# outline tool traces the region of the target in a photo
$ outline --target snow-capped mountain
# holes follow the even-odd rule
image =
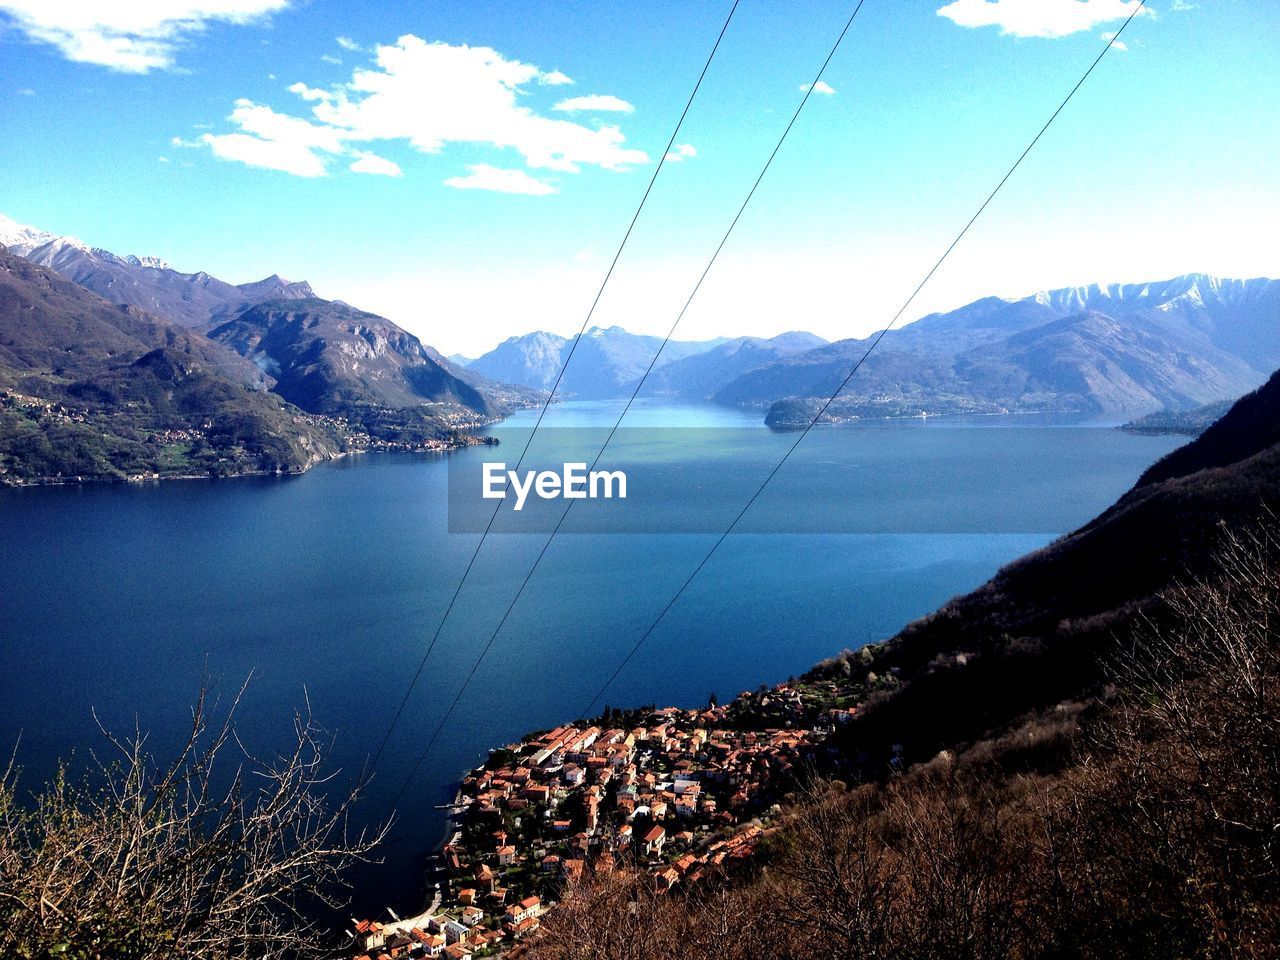
[[[0,244],[8,248],[10,252],[46,266],[52,266],[52,261],[60,258],[64,259],[75,254],[89,254],[103,259],[114,260],[130,266],[158,269],[172,269],[167,261],[155,256],[119,255],[102,248],[90,247],[76,237],[59,235],[17,222],[4,214],[0,214]]]
[[[187,327],[202,327],[228,318],[246,307],[269,300],[311,298],[315,294],[306,282],[290,282],[275,275],[256,282],[238,285],[229,284],[204,272],[184,273],[174,270],[166,260],[155,256],[121,255],[99,247],[90,247],[78,238],[58,235],[19,223],[0,213],[0,242],[15,254],[53,270],[111,302],[133,306]]]
[[[1163,408],[1179,409],[1237,396],[1261,384],[1280,364],[1280,281],[1265,279],[1237,280],[1192,274],[1148,283],[1080,286],[1042,292],[1018,299],[987,297],[950,312],[933,314],[887,334],[846,392],[872,416],[879,407],[891,412],[1042,410],[1142,412]],[[845,340],[767,364],[732,381],[715,395],[722,402],[766,407],[786,398],[826,398],[866,350],[868,340]]]

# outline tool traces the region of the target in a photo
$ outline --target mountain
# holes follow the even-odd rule
[[[1226,400],[1183,411],[1162,410],[1133,420],[1122,425],[1121,429],[1135,433],[1155,435],[1166,434],[1180,434],[1194,437],[1198,436],[1219,419],[1235,404],[1233,400]]]
[[[109,301],[139,310],[192,330],[195,337],[213,348],[205,362],[235,366],[307,413],[348,417],[376,441],[417,443],[436,440],[451,431],[472,425],[537,399],[534,391],[489,380],[479,373],[466,372],[387,319],[358,310],[343,302],[320,300],[307,282],[291,282],[277,275],[235,286],[205,273],[181,274],[156,257],[120,256],[72,238],[47,233],[0,215],[0,242],[10,241],[13,252],[50,269]]]
[[[524,385],[535,389],[549,390],[559,369],[569,341],[565,338],[546,332],[536,332],[510,338],[468,364],[468,368],[497,380]]]
[[[0,250],[0,478],[9,483],[60,479],[120,479],[133,476],[215,475],[297,471],[341,451],[343,442],[323,424],[315,422],[264,389],[267,382],[257,367],[197,334],[130,307],[111,304],[43,266]]]
[[[822,338],[806,332],[787,332],[769,339],[746,337],[729,340],[711,349],[676,360],[656,369],[645,389],[647,393],[677,397],[692,400],[706,400],[737,377],[768,364],[826,344]]]
[[[217,319],[228,317],[249,305],[268,300],[308,298],[315,295],[306,282],[291,283],[275,275],[253,283],[232,285],[202,272],[186,274],[172,269],[165,260],[151,256],[121,256],[100,248],[92,248],[73,237],[60,236],[22,225],[0,213],[0,242],[15,254],[52,269],[112,303],[126,304],[162,317],[180,326],[199,327]]]
[[[831,412],[834,417],[969,412],[1138,412],[1164,408],[1179,409],[1236,396],[1258,385],[1280,360],[1280,282],[1264,279],[1226,280],[1195,274],[1157,283],[1069,288],[1012,301],[988,297],[946,314],[934,314],[886,334]],[[817,407],[806,400],[829,396],[871,345],[869,339],[842,341],[793,355],[745,373],[715,393],[718,402],[768,408],[787,400],[770,418],[783,423]]]
[[[629,396],[662,345],[662,338],[629,333],[617,326],[607,328],[591,327],[574,350],[574,340],[543,331],[510,338],[469,364],[467,369],[493,379],[544,390],[550,389],[571,351],[573,357],[557,390],[557,396],[578,399],[611,399]],[[683,359],[711,350],[727,342],[723,338],[698,342],[670,341],[663,350],[654,371],[661,370]]]
[[[231,348],[274,379],[273,391],[308,412],[348,416],[364,421],[370,408],[421,409],[424,414],[491,417],[499,411],[494,401],[476,386],[475,374],[468,376],[391,321],[341,303],[314,298],[271,301],[249,307],[232,319],[211,328],[208,338]]]

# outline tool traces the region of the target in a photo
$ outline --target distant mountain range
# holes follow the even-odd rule
[[[315,295],[308,284],[273,277],[235,286],[204,273],[182,274],[157,257],[122,256],[0,217],[0,479],[27,482],[53,479],[294,471],[346,450],[382,446],[410,447],[462,440],[457,433],[540,399],[536,390],[496,382],[452,363],[389,320]]]
[[[1143,413],[1161,409],[1179,410],[1241,395],[1261,383],[1280,362],[1280,282],[1266,279],[1226,280],[1195,274],[1157,283],[1064,289],[1010,301],[989,297],[949,313],[934,314],[886,335],[830,412],[832,419],[899,415],[1016,412]],[[819,399],[829,397],[870,345],[870,338],[842,341],[757,368],[716,391],[716,401],[764,408],[773,423],[807,422]]]
[[[988,297],[948,313],[933,314],[885,335],[826,417],[832,421],[868,417],[1039,412],[1136,415],[1158,410],[1181,410],[1238,396],[1257,386],[1280,362],[1280,282],[1264,279],[1239,281],[1194,274],[1156,283],[1066,288],[1015,300]],[[827,342],[809,333],[786,333],[767,341],[760,338],[668,343],[641,394],[761,408],[772,425],[787,426],[805,424],[866,352],[872,338]],[[575,352],[557,394],[584,400],[629,396],[662,341],[613,328],[589,330]],[[499,379],[548,390],[574,342],[544,331],[512,338],[469,364],[468,369]]]
[[[153,369],[216,378],[221,388],[273,393],[293,415],[329,418],[329,440],[313,450],[344,449],[354,436],[359,444],[413,445],[433,441],[543,399],[572,353],[556,398],[597,400],[629,396],[656,356],[661,339],[595,326],[578,341],[542,331],[511,338],[477,359],[447,358],[389,320],[340,302],[319,299],[309,285],[275,276],[236,286],[202,272],[180,273],[156,256],[122,256],[0,217],[0,246],[6,247],[7,298],[0,306],[0,388],[41,385],[31,396],[69,402],[69,384],[119,380],[122,367],[161,347],[189,358]],[[1178,412],[1242,395],[1260,384],[1280,362],[1280,281],[1230,280],[1192,274],[1156,283],[1068,288],[1014,300],[990,297],[888,332],[826,415],[831,421],[869,417],[1040,412],[1137,415],[1158,411]],[[667,343],[647,379],[642,395],[758,408],[775,427],[803,425],[866,352],[871,338],[827,342],[810,333],[790,332],[768,339],[746,337]],[[46,296],[56,274],[95,298],[71,302],[65,292]],[[282,443],[297,441],[283,421],[267,417]],[[283,457],[277,468],[299,469],[298,457]],[[109,391],[99,396],[99,413],[110,408]],[[15,258],[53,273],[20,269]],[[42,303],[34,315],[24,304]]]
[[[596,400],[629,397],[663,344],[660,337],[637,335],[615,326],[607,328],[591,327],[574,350],[574,340],[543,331],[510,338],[491,351],[470,362],[466,368],[493,378],[549,391],[559,371],[572,352],[572,359],[557,390],[557,397]],[[742,373],[826,343],[823,339],[807,332],[785,333],[769,340],[754,337],[724,338],[693,342],[673,340],[667,343],[645,385],[643,395],[696,400],[709,400],[716,391]]]

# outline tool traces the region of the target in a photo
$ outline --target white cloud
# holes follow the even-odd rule
[[[574,82],[571,78],[558,70],[547,72],[539,73],[536,79],[539,84],[552,86],[563,85],[572,85]]]
[[[329,54],[323,54],[318,58],[323,62],[332,65],[342,65],[343,61],[341,57]]]
[[[669,163],[674,163],[681,162],[687,158],[692,158],[697,156],[697,150],[691,144],[676,144],[665,156],[665,161]]]
[[[1128,50],[1127,45],[1122,41],[1114,39],[1118,35],[1113,31],[1108,31],[1101,34],[1101,39],[1109,43],[1112,49],[1123,52]]]
[[[15,91],[19,96],[35,96],[36,92],[33,88],[27,87],[20,88]]]
[[[355,70],[350,82],[335,89],[334,101],[313,107],[316,118],[344,130],[351,140],[405,139],[422,152],[439,153],[449,143],[477,144],[516,150],[529,167],[576,173],[585,164],[616,171],[649,160],[645,152],[624,147],[625,138],[617,126],[588,127],[571,121],[544,116],[522,103],[523,85],[536,80],[541,73],[536,66],[509,59],[491,48],[428,42],[408,34],[393,44],[376,47],[376,68]]]
[[[468,165],[469,174],[464,177],[454,177],[444,181],[445,185],[456,189],[471,190],[482,190],[514,194],[535,195],[548,195],[558,193],[557,188],[551,184],[537,179],[518,169],[501,169],[488,164]]]
[[[166,156],[161,155],[157,157],[157,162],[164,164],[168,164],[171,163],[170,159]]]
[[[327,91],[316,88],[311,88],[301,82],[297,82],[287,87],[288,91],[295,94],[304,100],[311,101],[324,101],[331,98],[331,94]]]
[[[276,112],[272,108],[240,98],[228,119],[238,126],[241,132],[226,134],[204,134],[200,139],[218,157],[243,163],[250,166],[281,171],[304,177],[320,177],[327,173],[328,155],[343,154],[346,149],[339,132],[330,127]]]
[[[349,167],[349,170],[359,173],[396,177],[402,176],[402,170],[395,162],[367,151],[352,151],[357,158]]]
[[[1003,34],[1018,37],[1055,38],[1089,30],[1100,24],[1125,19],[1138,7],[1138,0],[955,0],[938,9],[937,14],[965,27],[998,26]]]
[[[813,92],[820,95],[831,96],[835,95],[837,91],[823,80],[819,80],[813,87]],[[799,86],[800,91],[808,92],[810,85],[806,83]]]
[[[211,23],[247,24],[286,8],[291,0],[169,0],[165,2],[102,2],[98,0],[0,0],[0,13],[7,14],[14,24],[32,39],[54,46],[69,60],[100,65],[123,72],[141,73],[173,67],[176,51],[188,35],[202,31]]]
[[[358,52],[363,49],[360,44],[349,37],[343,36],[339,36],[335,38],[336,43],[343,49],[354,52]]]
[[[634,111],[633,105],[626,101],[615,96],[595,94],[571,98],[556,103],[552,109],[561,112],[578,112],[583,111],[606,112],[621,112],[630,113]]]
[[[407,34],[394,44],[377,46],[374,67],[355,69],[349,81],[321,89],[297,81],[287,89],[310,105],[310,117],[291,116],[247,100],[239,100],[229,119],[239,130],[201,138],[220,157],[310,177],[323,176],[334,155],[355,156],[351,170],[374,172],[356,149],[386,141],[405,141],[422,153],[439,153],[453,143],[515,151],[529,169],[577,173],[586,165],[619,172],[650,161],[646,152],[628,147],[618,125],[587,126],[569,119],[548,116],[526,104],[528,83],[551,82],[536,66],[509,59],[491,48],[428,42]],[[466,182],[464,189],[493,181],[501,186],[480,188],[544,194],[558,191],[537,178],[483,164],[479,176],[454,179]],[[606,104],[596,109],[632,109],[617,97],[595,96],[581,99]],[[496,178],[489,171],[513,175]]]

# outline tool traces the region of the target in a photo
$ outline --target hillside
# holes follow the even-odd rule
[[[894,693],[864,713],[848,732],[848,738],[877,740],[889,731],[914,757],[925,758],[947,745],[1011,721],[1023,712],[1078,695],[1100,679],[1099,657],[1140,611],[1150,612],[1160,591],[1185,578],[1211,574],[1211,549],[1224,527],[1237,530],[1258,519],[1280,493],[1280,376],[1277,372],[1263,387],[1239,400],[1210,430],[1153,465],[1127,494],[1095,520],[1049,546],[1008,566],[987,584],[905,629],[898,637],[865,653],[845,656],[819,669],[813,676],[843,675],[856,684],[871,675],[897,677]]]
[[[1224,400],[1183,411],[1163,410],[1141,417],[1121,425],[1121,429],[1131,432],[1154,435],[1163,434],[1179,434],[1193,437],[1198,436],[1219,419],[1233,406],[1235,400]]]
[[[400,446],[433,443],[539,399],[536,390],[490,380],[478,372],[464,370],[390,321],[339,302],[318,299],[307,282],[291,282],[276,275],[251,283],[232,285],[206,273],[180,273],[158,257],[121,256],[79,241],[26,226],[0,215],[0,241],[11,244],[11,253],[49,269],[110,302],[190,331],[185,343],[198,345],[204,365],[225,371],[255,387],[269,389],[307,413],[349,421],[331,428],[361,434],[359,444]],[[42,334],[58,351],[68,344],[70,332],[53,322]]]
[[[633,762],[653,775],[619,790],[616,801],[637,842],[587,851],[528,951],[533,960],[620,960],[642,954],[664,960],[692,955],[747,959],[763,955],[793,960],[815,956],[968,958],[1273,957],[1280,942],[1275,823],[1280,815],[1280,524],[1267,507],[1280,492],[1280,372],[1198,438],[1156,464],[1136,486],[1092,523],[1010,566],[977,591],[954,600],[890,640],[825,661],[804,677],[699,709],[643,709],[562,728],[498,752],[487,769],[474,773],[475,789],[498,785],[515,760],[532,767],[545,743],[631,730],[638,743]],[[479,819],[463,842],[483,845],[492,820]],[[709,797],[714,817],[704,837],[692,831]],[[700,814],[664,811],[692,793]],[[590,817],[606,822],[606,804],[583,799]]]
[[[1280,361],[1280,283],[1269,280],[1221,280],[1199,274],[1158,283],[1052,291],[1015,301],[987,298],[946,314],[934,314],[885,335],[844,395],[829,411],[831,418],[979,412],[1139,413],[1164,408],[1183,409],[1236,396],[1258,385]],[[804,401],[829,396],[871,344],[867,339],[842,341],[766,364],[733,380],[714,394],[718,402],[772,409],[770,420],[784,425],[800,420],[814,406]]]
[[[275,300],[249,307],[237,316],[210,329],[209,338],[236,351],[275,379],[274,392],[309,412],[363,418],[363,411],[374,407],[410,409],[433,405],[426,413],[474,420],[491,417],[497,412],[491,400],[477,388],[451,372],[448,364],[426,350],[420,341],[388,320],[340,303],[311,298],[299,300]]]
[[[142,475],[175,476],[297,471],[339,452],[343,442],[324,424],[313,422],[269,392],[259,369],[196,334],[129,307],[113,306],[43,267],[0,250],[0,473],[7,483],[55,479],[116,479]]]

